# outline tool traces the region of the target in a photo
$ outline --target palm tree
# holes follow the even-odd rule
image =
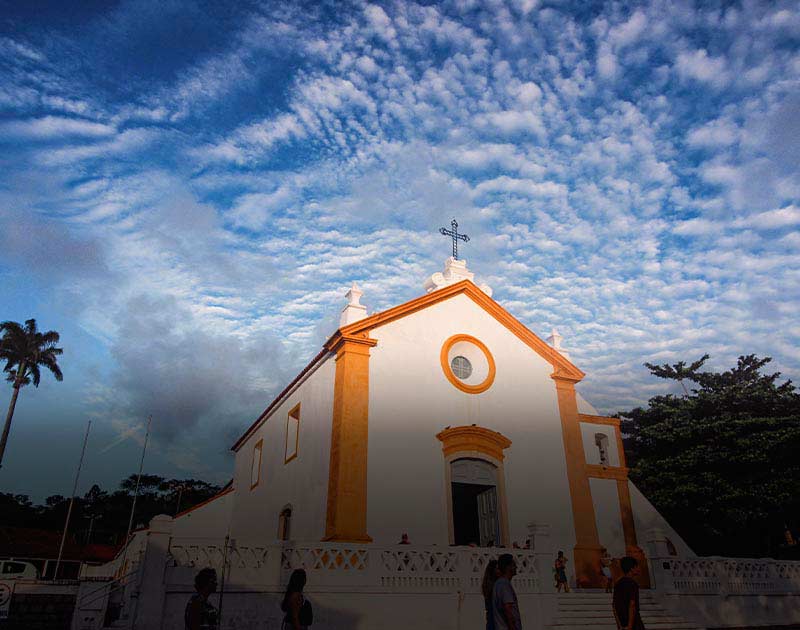
[[[0,332],[4,333],[0,341],[0,360],[7,362],[3,370],[8,373],[7,380],[13,384],[13,392],[0,442],[0,467],[1,465],[20,388],[32,382],[37,388],[40,381],[40,365],[50,370],[58,381],[63,381],[63,376],[57,362],[57,356],[62,354],[63,350],[55,346],[61,336],[53,330],[42,334],[38,331],[35,319],[28,319],[23,326],[16,322],[7,321],[0,324]]]

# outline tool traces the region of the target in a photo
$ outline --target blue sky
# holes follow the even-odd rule
[[[23,389],[0,485],[5,492],[66,493],[87,419],[94,422],[84,483],[110,483],[135,470],[146,414],[154,414],[154,441],[146,466],[151,472],[224,481],[232,469],[227,448],[334,330],[348,284],[358,280],[371,313],[420,295],[425,276],[440,270],[451,246],[436,230],[455,216],[472,239],[461,251],[479,280],[492,285],[495,299],[543,338],[556,325],[574,361],[588,374],[581,391],[605,413],[637,405],[667,386],[649,376],[641,363],[694,359],[707,351],[714,367],[729,367],[741,353],[773,356],[773,368],[795,379],[800,372],[800,150],[800,14],[795,3],[610,3],[465,0],[441,3],[220,3],[164,2],[6,3],[0,21],[0,319],[37,318],[41,327],[62,332],[64,382]]]

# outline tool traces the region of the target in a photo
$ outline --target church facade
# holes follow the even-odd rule
[[[463,260],[449,258],[443,273],[432,274],[419,298],[368,316],[355,286],[348,292],[340,326],[319,353],[234,444],[235,464],[233,491],[225,495],[230,536],[238,541],[313,540],[392,545],[404,539],[417,546],[535,547],[537,532],[547,531],[552,544],[567,554],[573,583],[588,587],[601,585],[600,558],[606,550],[614,558],[632,554],[647,566],[639,535],[655,527],[665,532],[682,556],[694,555],[629,479],[618,419],[601,416],[577,391],[584,374],[560,348],[556,331],[548,344],[492,299],[489,287],[476,285]]]

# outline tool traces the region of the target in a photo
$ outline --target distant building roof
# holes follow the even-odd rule
[[[57,559],[61,538],[61,532],[29,528],[9,527],[0,527],[0,558],[37,559]],[[79,561],[105,563],[113,559],[119,546],[100,544],[79,545],[73,538],[68,536],[64,546],[63,559],[69,561]]]

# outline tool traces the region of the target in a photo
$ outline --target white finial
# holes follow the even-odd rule
[[[474,282],[474,274],[468,270],[466,261],[462,259],[457,259],[453,257],[449,257],[445,262],[444,272],[436,272],[429,277],[424,284],[425,291],[429,293],[433,291],[464,280],[469,280]],[[486,284],[482,284],[479,288],[491,297],[492,293],[492,289]]]
[[[363,293],[354,281],[352,285],[345,295],[348,302],[341,314],[340,319],[340,327],[359,321],[367,317],[366,307],[360,303],[360,299]]]
[[[354,281],[352,285],[348,291],[345,296],[348,300],[348,306],[362,306],[360,303],[360,299],[364,292],[360,290]]]
[[[547,339],[547,343],[551,346],[566,358],[569,359],[569,354],[566,349],[562,348],[561,343],[563,339],[563,336],[559,334],[557,330],[553,328],[550,335]]]

